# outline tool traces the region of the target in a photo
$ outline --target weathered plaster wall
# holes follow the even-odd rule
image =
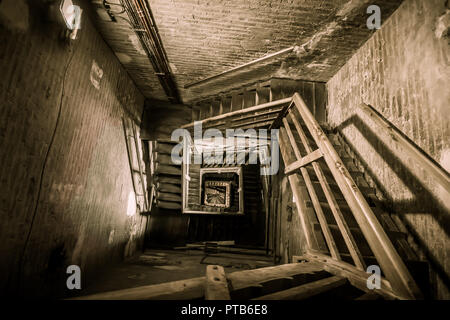
[[[378,139],[376,129],[370,126],[370,122],[356,115],[357,106],[362,102],[371,105],[444,168],[450,172],[450,116],[449,112],[450,92],[447,87],[450,77],[448,28],[449,24],[449,2],[445,0],[407,0],[359,50],[327,84],[329,100],[328,107],[328,122],[339,129],[356,152],[362,158],[374,179],[387,196],[387,205],[404,219],[422,250],[422,256],[431,262],[431,279],[434,295],[440,298],[450,298],[450,294],[448,290],[450,270],[450,225],[449,221],[450,207],[449,193],[442,189],[431,179],[423,180],[414,175],[408,165],[395,150],[391,150]]]
[[[68,294],[66,286],[66,267],[74,263],[82,268],[82,286],[105,266],[119,261],[136,251],[140,244],[146,219],[133,211],[133,190],[121,117],[129,117],[138,122],[142,111],[144,99],[107,45],[95,30],[86,13],[82,17],[82,24],[77,39],[69,45],[60,39],[61,26],[49,18],[48,1],[3,0],[0,4],[0,183],[1,220],[0,225],[0,294],[18,294],[28,296],[56,296]]]

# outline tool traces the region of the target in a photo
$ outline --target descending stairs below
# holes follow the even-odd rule
[[[132,299],[145,300],[170,300],[174,299],[181,300],[301,300],[307,301],[318,300],[322,301],[347,300],[364,300],[395,299],[395,297],[385,295],[377,290],[371,290],[353,285],[344,275],[339,275],[332,272],[325,271],[324,264],[318,261],[310,261],[308,262],[287,264],[242,271],[238,271],[225,274],[223,267],[216,265],[207,265],[205,277],[201,277],[133,288],[106,292],[74,298],[78,300]]]
[[[330,130],[325,123],[324,95],[316,93],[322,87],[313,83],[310,87],[301,81],[274,79],[236,93],[225,93],[221,97],[199,102],[193,109],[193,120],[202,120],[203,130],[210,128],[226,129],[231,128],[252,129],[263,128],[280,128],[280,148],[290,185],[294,195],[297,211],[301,217],[304,236],[307,241],[307,257],[327,261],[318,272],[329,272],[331,263],[343,263],[338,268],[352,270],[360,278],[347,282],[353,277],[351,272],[342,277],[341,273],[310,280],[297,284],[291,276],[283,280],[283,287],[271,292],[265,292],[264,286],[259,284],[245,289],[246,295],[238,296],[234,287],[230,292],[231,298],[262,298],[267,299],[329,297],[341,296],[364,300],[379,298],[364,289],[362,278],[367,278],[366,267],[372,265],[381,265],[384,295],[409,299],[422,297],[421,291],[426,292],[428,275],[427,264],[420,260],[409,244],[406,230],[399,220],[394,218],[384,210],[378,189],[368,182],[370,178],[364,168],[337,131]],[[274,208],[270,202],[271,195],[267,194],[264,198],[266,208]],[[193,122],[182,127],[192,131]],[[350,294],[356,285],[361,292]],[[315,292],[310,297],[307,292]]]

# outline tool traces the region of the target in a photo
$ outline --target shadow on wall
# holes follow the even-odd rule
[[[432,216],[433,218],[445,232],[445,236],[450,237],[450,215],[448,211],[440,202],[436,195],[428,190],[428,187],[420,180],[413,173],[377,135],[358,115],[353,115],[335,128],[341,133],[346,128],[352,126],[356,129],[382,158],[387,166],[392,170],[414,196],[414,198],[400,201],[389,199],[382,203],[387,211],[398,214],[404,224],[412,236],[432,268],[448,289],[450,288],[450,277],[445,268],[446,261],[442,261],[443,257],[436,256],[436,253],[429,248],[430,244],[423,241],[417,231],[416,226],[412,225],[405,217],[406,214],[426,214]],[[364,159],[364,155],[359,153],[355,145],[346,139],[346,143],[348,144],[378,188],[382,193],[390,198],[389,192],[383,185],[377,177],[377,175],[371,168]],[[414,146],[425,154],[417,145],[405,136]],[[435,164],[435,161],[429,157]]]

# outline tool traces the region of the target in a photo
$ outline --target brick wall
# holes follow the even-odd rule
[[[292,78],[313,81],[328,81],[373,32],[365,27],[367,17],[366,10],[369,3],[384,6],[382,17],[388,17],[399,5],[402,0],[338,0],[334,1],[312,0],[293,1],[273,0],[196,0],[149,0],[150,5],[184,103],[189,103],[205,94],[211,94],[221,90],[229,90],[231,86],[238,87],[274,77]],[[184,85],[212,76],[291,46],[299,46],[295,53],[254,65],[185,90]]]
[[[431,278],[434,296],[441,298],[450,298],[448,289],[450,269],[449,216],[449,202],[448,193],[444,192],[431,180],[423,181],[412,174],[407,164],[377,138],[376,130],[364,119],[357,117],[356,107],[362,102],[370,104],[444,168],[450,171],[450,127],[448,78],[450,74],[448,38],[443,30],[448,30],[448,17],[445,0],[407,0],[358,51],[327,84],[329,97],[328,110],[328,120],[331,125],[338,128],[344,135],[349,143],[366,164],[370,173],[386,195],[388,207],[400,215],[413,234],[422,252],[422,257],[430,261],[432,269]]]
[[[136,251],[140,244],[146,220],[138,214],[127,215],[130,192],[133,190],[122,124],[123,116],[139,121],[144,99],[118,61],[91,24],[87,14],[83,15],[82,26],[77,39],[69,45],[59,39],[61,28],[47,17],[48,9],[42,2],[4,0],[0,4],[0,134],[0,199],[1,204],[0,243],[0,294],[14,293],[29,296],[57,296],[68,293],[65,286],[67,265],[78,264],[82,272],[82,288],[102,267],[119,261]],[[93,65],[97,65],[102,72],[93,72]]]

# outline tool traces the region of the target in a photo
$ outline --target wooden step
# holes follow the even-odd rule
[[[157,207],[165,209],[181,209],[181,203],[177,202],[171,202],[167,201],[157,200],[156,203]]]
[[[164,184],[168,184],[181,185],[181,178],[177,177],[165,176],[156,175],[155,178],[155,180],[159,183]]]
[[[182,167],[178,166],[165,165],[157,163],[155,165],[155,172],[158,174],[173,175],[180,176],[181,174],[181,168]]]

